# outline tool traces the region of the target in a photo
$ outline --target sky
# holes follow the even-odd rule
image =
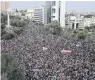
[[[95,1],[66,1],[65,8],[66,12],[70,12],[74,11],[81,12],[95,12]],[[10,1],[10,9],[16,9],[14,8],[21,9],[31,9],[39,7],[42,5],[44,5],[45,2],[43,1]]]
[[[11,9],[31,9],[41,7],[39,6],[44,5],[44,1],[11,1],[9,2],[10,8]]]
[[[75,11],[78,12],[95,12],[95,1],[66,1],[65,8],[66,11],[69,12]]]

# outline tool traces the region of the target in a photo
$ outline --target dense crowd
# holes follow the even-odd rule
[[[41,26],[37,24],[31,23],[29,23],[29,24],[26,28],[24,32],[15,38],[8,40],[2,40],[1,43],[1,52],[4,53],[9,53],[14,55],[18,60],[20,64],[19,66],[24,69],[25,73],[24,73],[26,77],[27,80],[95,80],[95,43],[93,42],[87,42],[83,40],[76,40],[72,38],[68,38],[63,36],[55,36],[51,34],[47,34],[48,32],[46,31],[44,26]],[[67,54],[61,53],[62,48],[63,49],[70,50],[72,51],[72,54]]]

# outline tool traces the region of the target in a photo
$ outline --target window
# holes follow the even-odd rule
[[[80,28],[79,27],[79,23],[76,23],[76,29]]]
[[[52,1],[52,6],[55,6],[55,1]]]
[[[55,9],[52,9],[52,13],[55,13]]]
[[[72,23],[72,29],[74,29],[74,23]]]
[[[52,18],[55,18],[55,16],[52,16]]]
[[[61,4],[61,1],[59,1],[59,8]]]

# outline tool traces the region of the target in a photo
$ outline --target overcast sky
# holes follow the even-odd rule
[[[65,6],[66,4],[65,9],[67,12],[77,11],[80,12],[95,12],[95,1],[66,1],[66,2]],[[43,1],[10,1],[10,8],[13,9],[15,8],[20,9],[32,9],[37,7],[41,7],[39,6],[44,5],[45,2]],[[64,9],[64,8],[63,7],[63,9]]]
[[[66,6],[66,11],[69,12],[75,11],[80,12],[95,12],[95,1],[67,1],[65,5],[66,5],[65,8]]]
[[[10,1],[10,9],[16,9],[14,8],[21,9],[31,9],[39,7],[42,5],[44,5],[44,1]]]

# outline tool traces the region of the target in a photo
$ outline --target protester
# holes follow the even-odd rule
[[[44,27],[42,26],[31,23],[29,23],[29,25],[21,35],[17,37],[9,40],[2,40],[1,45],[1,53],[9,53],[14,54],[14,56],[18,59],[19,59],[20,64],[24,66],[21,67],[25,69],[25,73],[27,80],[59,80],[64,77],[64,79],[61,80],[95,80],[95,69],[94,65],[95,61],[95,43],[87,42],[86,42],[82,40],[81,41],[75,40],[71,38],[67,38],[62,36],[53,37],[53,35],[51,34],[47,34]],[[66,55],[67,54],[62,54],[61,51],[62,49],[67,50],[73,51],[72,52],[72,54]],[[63,77],[59,77],[62,76],[64,76]]]

